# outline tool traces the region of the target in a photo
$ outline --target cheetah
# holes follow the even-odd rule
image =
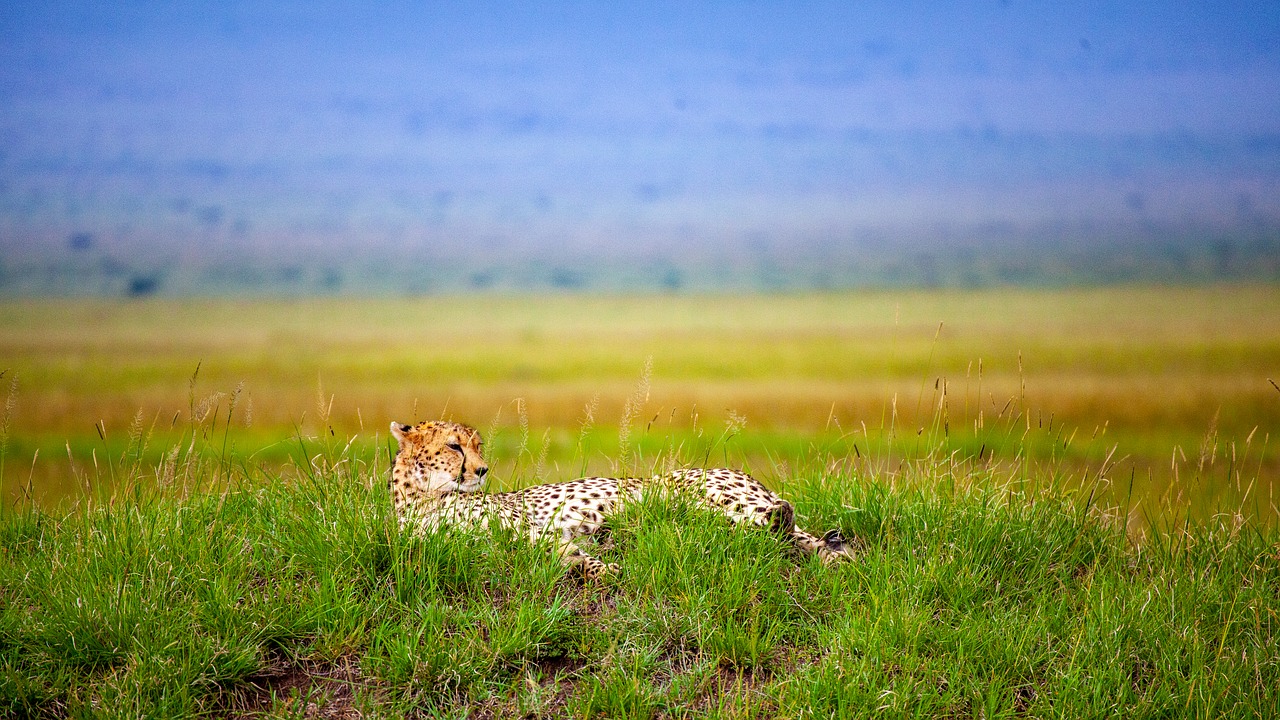
[[[766,527],[790,541],[801,552],[818,555],[826,564],[842,560],[852,554],[838,531],[833,530],[818,538],[795,526],[793,507],[746,473],[727,469],[683,469],[648,479],[587,477],[567,482],[539,485],[512,492],[481,493],[488,470],[479,433],[468,425],[429,420],[414,426],[392,423],[391,430],[399,445],[391,473],[390,488],[401,525],[416,524],[419,528],[436,529],[446,526],[484,529],[492,521],[525,532],[533,540],[548,536],[564,564],[591,579],[620,570],[616,564],[607,564],[581,550],[573,542],[574,537],[596,533],[625,502],[638,500],[647,493],[684,492],[701,505],[723,513],[730,521]]]

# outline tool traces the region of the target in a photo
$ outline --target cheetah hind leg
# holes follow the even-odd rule
[[[807,554],[818,554],[825,564],[832,564],[852,557],[851,551],[839,530],[832,530],[818,538],[795,526],[795,515],[793,507],[788,501],[778,499],[776,504],[767,511],[756,523],[784,537],[788,537],[794,545]]]
[[[790,540],[798,549],[807,554],[817,554],[825,564],[833,564],[851,558],[852,554],[851,548],[838,530],[831,530],[819,538],[795,526],[795,515],[793,506],[787,500],[777,499],[776,503],[761,516],[754,517],[749,522],[764,527]],[[729,515],[731,522],[740,522],[739,518]]]
[[[795,518],[793,506],[787,501],[779,500],[777,504],[767,512],[766,517],[769,528],[776,533],[785,536],[795,531]]]
[[[824,564],[833,564],[853,558],[852,549],[838,530],[831,530],[819,538],[799,528],[794,528],[791,533],[791,539],[796,547],[807,554],[817,554]]]

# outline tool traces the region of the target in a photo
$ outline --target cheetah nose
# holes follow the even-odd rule
[[[480,466],[475,469],[475,473],[478,478],[482,478],[486,475],[488,470],[487,466]]]

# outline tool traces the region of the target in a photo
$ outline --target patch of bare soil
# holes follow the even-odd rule
[[[524,682],[529,686],[530,694],[525,708],[513,697],[505,697],[481,704],[470,709],[467,715],[476,720],[496,720],[502,718],[519,718],[523,720],[538,720],[565,717],[567,704],[576,692],[580,672],[585,665],[584,661],[574,658],[559,657],[542,659],[528,663],[524,670]]]
[[[293,717],[312,718],[327,720],[352,720],[363,716],[355,706],[356,690],[366,684],[354,658],[346,657],[330,663],[320,663],[279,658],[235,688],[219,716],[237,719],[259,717],[269,712],[284,710]]]

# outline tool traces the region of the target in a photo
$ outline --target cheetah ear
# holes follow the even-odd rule
[[[404,425],[396,422],[391,422],[390,428],[393,435],[401,445],[405,442],[405,434],[412,430],[412,427],[408,425]]]

